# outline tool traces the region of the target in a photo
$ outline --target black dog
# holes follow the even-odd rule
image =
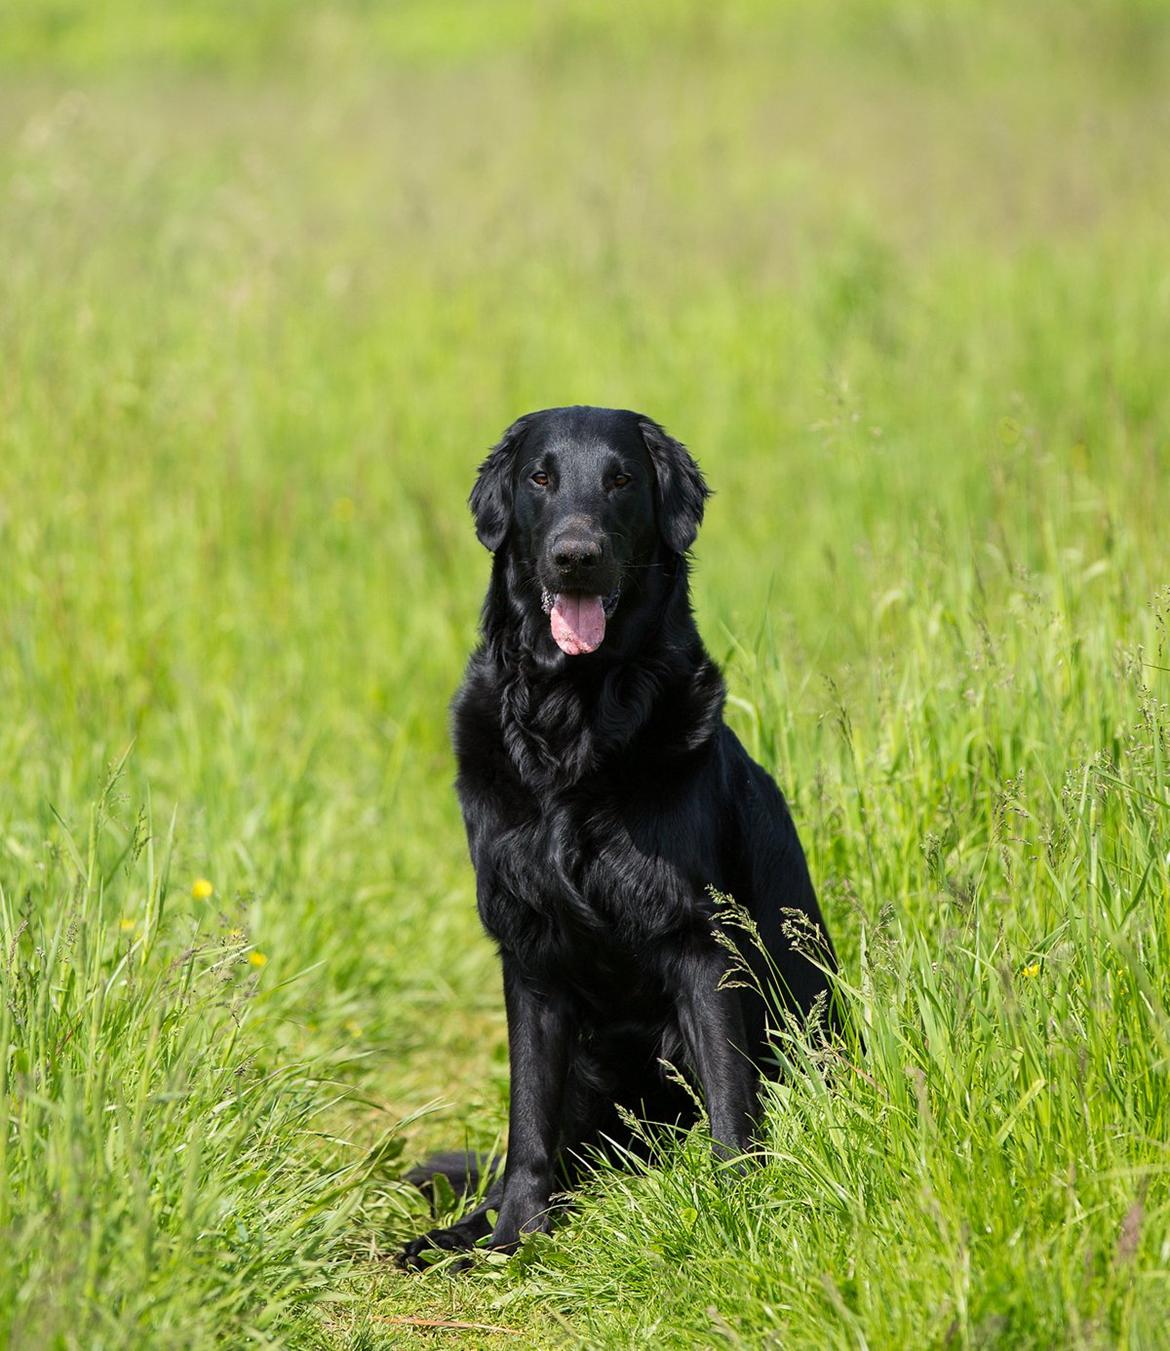
[[[509,1036],[511,1095],[506,1171],[481,1206],[450,1228],[432,1231],[407,1245],[400,1260],[418,1266],[426,1248],[466,1249],[491,1232],[491,1248],[512,1251],[524,1233],[548,1228],[550,1196],[582,1157],[633,1142],[619,1107],[646,1121],[687,1124],[696,1118],[694,1102],[667,1066],[679,1063],[701,1089],[717,1151],[729,1157],[749,1148],[756,1117],[758,1074],[768,1069],[767,1023],[826,1002],[834,958],[793,822],[780,791],[723,722],[724,683],[700,641],[690,608],[686,556],[701,522],[708,490],[695,460],[660,425],[634,412],[575,407],[529,414],[513,424],[482,465],[470,499],[478,536],[495,557],[482,617],[483,642],[473,655],[453,709],[460,798],[476,874],[479,914],[500,949]],[[735,958],[717,936],[726,918],[708,888],[731,895],[754,919],[759,945],[732,927],[758,982],[725,979]],[[817,962],[789,941],[792,913],[820,942]],[[418,1173],[461,1170],[446,1156]]]

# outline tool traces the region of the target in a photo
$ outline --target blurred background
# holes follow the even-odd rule
[[[447,744],[446,709],[471,643],[488,566],[464,506],[476,464],[507,423],[524,410],[579,401],[645,410],[690,445],[716,491],[695,555],[698,618],[714,655],[729,666],[732,720],[790,794],[848,964],[864,924],[890,905],[926,933],[943,923],[936,899],[986,876],[962,849],[993,838],[1007,783],[1036,763],[1056,786],[1076,758],[1119,747],[1139,696],[1122,687],[1123,651],[1165,639],[1166,357],[1170,335],[1170,7],[1156,0],[1015,3],[905,0],[620,4],[613,0],[186,1],[182,4],[9,0],[0,11],[0,869],[11,912],[66,917],[87,857],[107,860],[103,921],[133,939],[174,924],[174,953],[196,932],[235,935],[253,955],[248,1063],[323,1065],[370,1100],[336,1109],[355,1139],[438,1100],[450,1105],[411,1127],[405,1148],[493,1139],[503,1122],[505,1059],[494,956],[478,933]],[[169,883],[115,865],[167,835]],[[874,864],[875,820],[890,850]]]
[[[634,406],[661,419],[693,448],[718,492],[697,554],[701,618],[717,652],[769,623],[803,668],[873,663],[882,613],[920,598],[924,573],[896,566],[909,549],[948,559],[990,545],[1002,569],[1025,568],[1128,526],[1127,544],[1144,558],[1160,513],[1170,151],[1166,6],[1151,2],[1017,5],[849,0],[842,5],[549,3],[79,4],[16,0],[0,14],[2,450],[5,694],[30,738],[0,793],[76,795],[126,739],[167,797],[223,802],[198,775],[210,744],[276,735],[285,747],[324,727],[447,774],[443,707],[470,639],[486,566],[462,506],[479,456],[520,410],[575,401]]]

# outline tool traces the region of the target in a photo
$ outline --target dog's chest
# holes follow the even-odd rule
[[[469,681],[456,705],[455,732],[460,771],[458,786],[478,877],[477,893],[481,917],[488,933],[532,971],[554,972],[597,988],[635,977],[668,937],[701,923],[709,902],[704,887],[719,880],[710,855],[711,830],[698,828],[693,789],[694,764],[662,776],[644,744],[609,745],[605,720],[562,688],[530,701],[521,718],[515,698],[491,698],[491,687],[482,681]]]
[[[491,868],[494,884],[481,893],[481,912],[487,930],[502,943],[541,949],[546,959],[555,962],[560,951],[578,965],[584,952],[608,963],[635,958],[685,920],[692,893],[686,879],[653,848],[630,832],[620,802],[583,795],[549,795],[543,800],[532,799],[529,810],[487,844],[485,864]]]

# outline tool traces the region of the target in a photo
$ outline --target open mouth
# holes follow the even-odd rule
[[[567,655],[574,656],[596,651],[604,639],[607,619],[614,613],[620,596],[620,584],[607,596],[570,592],[551,593],[546,589],[542,589],[542,607],[549,616],[552,635],[559,648]]]

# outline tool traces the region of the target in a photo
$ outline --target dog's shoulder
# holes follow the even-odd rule
[[[504,771],[510,763],[503,735],[501,712],[503,697],[503,683],[499,670],[483,647],[479,647],[471,655],[462,680],[451,703],[450,720],[453,747],[462,779],[470,772],[480,771],[490,779]]]

